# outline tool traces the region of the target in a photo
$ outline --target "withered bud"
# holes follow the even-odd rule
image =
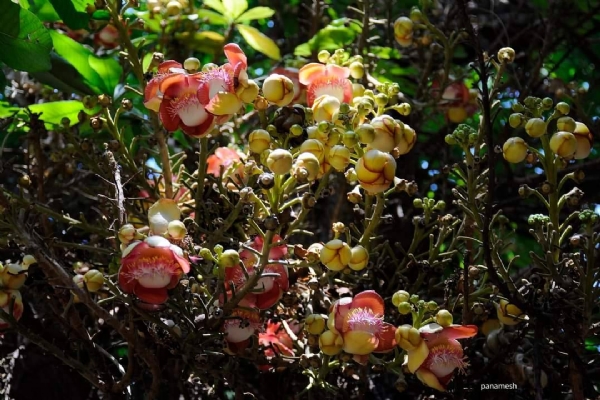
[[[90,120],[90,125],[92,128],[93,129],[97,131],[101,129],[103,124],[102,119],[99,117],[92,117]]]
[[[545,195],[548,195],[554,192],[555,188],[554,187],[549,181],[544,181],[546,182],[543,182],[540,188],[540,192]]]
[[[131,100],[129,99],[123,99],[121,102],[121,107],[125,110],[129,111],[130,110],[133,108],[133,104]]]
[[[19,179],[19,186],[26,188],[30,186],[31,184],[31,180],[29,176],[30,175],[24,174]]]
[[[101,106],[105,108],[110,106],[112,102],[112,100],[110,96],[103,94],[102,94],[98,96],[98,102]]]

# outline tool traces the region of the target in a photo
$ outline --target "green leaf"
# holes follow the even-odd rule
[[[12,106],[11,104],[5,101],[0,101],[0,118],[6,118],[16,114],[20,109],[19,107]]]
[[[92,19],[97,20],[101,20],[106,21],[110,20],[111,16],[109,11],[107,10],[96,10],[92,15]]]
[[[209,24],[218,25],[228,25],[230,22],[230,20],[221,14],[217,13],[217,12],[206,9],[199,9],[198,12],[198,17],[201,19],[206,19]]]
[[[49,70],[51,66],[50,61],[50,51],[52,47],[52,42],[48,31],[37,17],[29,11],[22,8],[10,0],[0,0],[0,44],[0,59],[10,67],[22,71],[31,72]]]
[[[66,93],[74,93],[82,95],[92,95],[97,93],[85,83],[83,78],[76,68],[67,61],[53,52],[51,54],[51,62],[52,68],[48,71],[29,73],[32,77],[42,83]]]
[[[203,3],[206,6],[224,15],[227,13],[224,4],[220,1],[222,0],[204,0]]]
[[[183,42],[191,49],[195,51],[204,53],[215,54],[222,51],[222,47],[224,44],[225,38],[219,33],[211,31],[204,31],[195,33],[187,32],[175,33],[175,38],[179,41]]]
[[[309,49],[308,54],[310,54],[314,51],[327,50],[335,50],[339,48],[343,48],[352,43],[357,37],[356,25],[352,24],[350,20],[348,26],[335,26],[333,23],[322,29],[308,42]],[[307,56],[307,51],[306,44],[298,46],[295,50],[295,54],[301,56]],[[338,25],[342,20],[333,21]]]
[[[70,28],[75,30],[79,29],[83,29],[88,27],[89,17],[87,13],[82,11],[77,10],[73,2],[69,0],[49,0],[60,17],[65,24]]]
[[[23,8],[28,10],[37,16],[41,21],[46,22],[53,22],[60,21],[60,17],[50,2],[46,0],[20,0],[20,3]]]
[[[48,124],[60,124],[63,118],[69,118],[72,125],[78,123],[78,113],[83,110],[89,113],[89,110],[85,110],[82,102],[77,100],[69,100],[67,101],[60,101],[37,104],[29,106],[29,110],[34,113],[41,113],[41,120]]]
[[[248,4],[247,0],[223,0],[223,5],[225,9],[225,15],[235,20],[241,15],[248,9]]]
[[[52,31],[51,36],[56,52],[76,68],[83,78],[85,83],[97,94],[107,94],[112,95],[122,73],[122,69],[117,60],[110,57],[102,58],[95,55],[83,45],[58,32]]]
[[[256,7],[247,11],[238,17],[237,20],[239,22],[247,22],[252,20],[263,19],[269,18],[274,15],[275,11],[268,7]]]
[[[257,29],[247,25],[236,25],[237,28],[242,36],[249,45],[256,50],[262,53],[275,60],[279,60],[281,57],[280,51],[276,43],[271,39],[259,31]]]

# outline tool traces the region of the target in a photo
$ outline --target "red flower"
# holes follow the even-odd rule
[[[126,293],[133,293],[143,301],[152,304],[161,304],[167,301],[168,295],[168,290],[175,287],[184,273],[188,273],[190,269],[189,262],[184,258],[182,249],[172,244],[165,238],[158,236],[150,236],[142,242],[134,242],[124,250],[118,275],[120,288]]]
[[[315,99],[323,95],[329,95],[335,97],[341,102],[350,103],[352,99],[352,83],[348,78],[350,75],[350,69],[333,64],[310,63],[299,69],[299,82],[307,87],[307,105],[312,108]]]
[[[227,147],[220,147],[216,149],[214,154],[209,156],[207,160],[207,173],[211,174],[217,177],[219,177],[221,173],[221,166],[223,166],[224,176],[223,175],[224,180],[230,175],[234,181],[239,182],[235,175],[239,175],[242,179],[244,176],[244,166],[241,160],[240,154],[234,149]],[[238,168],[232,168],[236,163],[238,164]]]
[[[457,81],[447,86],[441,96],[438,106],[442,111],[444,111],[448,120],[454,123],[462,123],[468,117],[473,115],[477,110],[477,90],[469,90],[463,82]],[[436,79],[432,85],[432,92],[439,92],[439,83]]]
[[[333,304],[327,325],[331,331],[343,337],[343,351],[354,355],[354,359],[360,363],[366,363],[371,352],[387,352],[393,349],[396,344],[395,337],[395,327],[383,321],[384,309],[384,302],[380,295],[371,289],[357,294],[354,298],[346,297],[338,300]]]
[[[264,346],[264,353],[267,358],[271,358],[279,355],[294,356],[293,345],[293,341],[284,328],[282,322],[273,322],[270,320],[267,322],[265,332],[259,333],[259,345]],[[263,366],[259,369],[268,370],[270,366]]]
[[[98,45],[104,47],[108,49],[113,49],[119,46],[119,34],[118,30],[114,25],[108,24],[103,27],[102,29],[95,33],[94,38],[94,42]]]
[[[17,321],[21,318],[24,308],[21,295],[18,290],[0,289],[0,306],[6,313],[10,313],[10,303],[14,297],[14,302],[13,306],[12,315]],[[1,318],[0,319],[0,330],[10,327],[10,324]]]

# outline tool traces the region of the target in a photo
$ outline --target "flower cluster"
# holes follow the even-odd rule
[[[18,321],[21,317],[24,310],[22,298],[20,291],[27,278],[29,266],[37,262],[34,257],[30,255],[26,255],[20,263],[9,263],[5,265],[0,265],[0,307],[7,313],[13,316],[14,319]],[[0,330],[4,329],[10,326],[8,322],[0,317]]]

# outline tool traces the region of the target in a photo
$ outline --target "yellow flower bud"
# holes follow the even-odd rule
[[[25,267],[26,270],[29,265],[37,263],[37,261],[34,256],[30,255],[26,255],[23,258],[22,263],[23,267]]]
[[[436,321],[440,326],[445,327],[452,325],[453,321],[453,317],[451,313],[447,310],[446,309],[443,309],[439,310],[435,317]]]
[[[523,311],[513,304],[510,304],[506,299],[501,299],[496,306],[498,319],[502,324],[511,326],[515,325],[528,318],[523,312]]]
[[[369,143],[369,147],[384,152],[391,152],[401,139],[403,128],[403,124],[399,123],[392,117],[388,115],[382,115],[372,119],[370,124],[374,130],[374,139]]]
[[[397,42],[403,47],[408,47],[412,44],[414,23],[410,18],[406,17],[399,17],[394,23],[394,35]]]
[[[338,239],[333,239],[325,244],[320,253],[320,261],[329,269],[336,272],[344,269],[350,262],[352,255],[351,249],[348,244]]]
[[[342,350],[344,342],[342,336],[336,334],[330,330],[329,330],[322,333],[319,338],[319,347],[325,355],[333,356],[339,354]]]
[[[528,148],[525,142],[522,138],[518,137],[514,137],[508,139],[503,146],[503,155],[506,160],[511,163],[519,163],[523,161],[526,157]]]
[[[399,347],[407,351],[411,351],[416,349],[421,343],[423,339],[422,338],[419,331],[414,327],[410,325],[407,324],[400,326],[396,329],[395,336],[396,341]]]
[[[363,96],[365,91],[365,87],[361,84],[357,83],[352,84],[353,98],[359,97]]]
[[[320,335],[325,328],[326,322],[322,315],[318,314],[311,314],[306,317],[305,322],[305,326],[306,330],[309,334],[316,335]]]
[[[250,150],[254,153],[259,154],[270,147],[271,137],[267,131],[263,129],[256,129],[249,134],[248,141]]]
[[[183,222],[179,220],[174,220],[169,222],[168,226],[167,231],[170,237],[175,240],[180,240],[184,238],[187,234],[187,230]]]
[[[260,88],[257,83],[253,80],[248,80],[247,84],[246,86],[242,86],[237,90],[237,94],[240,100],[244,103],[249,104],[253,103],[256,99],[259,93]]]
[[[325,158],[325,147],[322,142],[317,139],[306,139],[301,145],[299,149],[300,153],[310,153],[316,156],[319,162],[322,163]]]
[[[317,177],[320,171],[320,164],[318,158],[313,154],[308,152],[304,152],[299,154],[297,159],[293,167],[293,174],[295,175],[301,170],[305,170],[306,174],[305,179],[310,182],[314,181]]]
[[[543,119],[539,118],[532,118],[526,123],[525,127],[526,133],[530,136],[536,138],[542,136],[546,131],[546,124]]]
[[[4,266],[5,267],[0,266],[0,286],[1,286],[7,289],[20,289],[24,284],[27,278],[27,270],[30,265],[20,264],[8,264]]]
[[[408,302],[410,298],[410,294],[406,291],[402,290],[398,290],[400,291],[395,292],[392,298],[392,302],[395,307],[398,307],[400,303],[404,302]]]
[[[412,309],[412,307],[410,303],[408,302],[400,302],[398,306],[398,312],[402,315],[407,315],[411,313]]]
[[[128,244],[135,239],[135,238],[137,231],[133,225],[131,224],[125,224],[119,229],[118,236],[120,242],[124,244]]]
[[[550,147],[553,152],[557,155],[564,158],[572,158],[577,150],[577,141],[575,137],[572,133],[564,131],[559,131],[552,136],[550,140]]]
[[[318,58],[319,62],[323,63],[327,63],[329,59],[331,56],[330,52],[326,50],[321,50],[318,54]]]
[[[349,268],[355,271],[360,271],[364,269],[367,265],[369,260],[369,254],[367,250],[361,245],[357,245],[351,249],[351,258],[349,264],[348,263]]]
[[[364,75],[364,66],[362,62],[354,61],[349,66],[350,71],[350,75],[355,79],[361,79]]]
[[[347,147],[340,145],[334,145],[329,151],[327,159],[329,163],[335,170],[340,171],[344,171],[347,166],[349,165],[350,161],[350,151]]]
[[[288,151],[283,149],[274,149],[268,156],[266,160],[266,165],[273,173],[281,175],[288,173],[292,169],[293,158],[292,154]]]
[[[497,54],[498,59],[501,63],[505,63],[509,64],[513,62],[515,58],[515,50],[510,47],[504,47],[499,50]]]
[[[359,126],[358,126],[355,133],[357,134],[358,138],[359,141],[364,144],[368,144],[372,143],[375,139],[375,128],[373,125],[369,124],[363,124]]]
[[[569,117],[562,117],[557,120],[557,130],[560,131],[564,131],[568,132],[573,133],[576,127],[576,123],[573,118]]]
[[[315,99],[312,108],[314,121],[318,123],[322,121],[335,122],[338,118],[341,104],[340,100],[336,97],[329,95],[323,95]]]
[[[168,16],[174,16],[179,15],[182,9],[181,5],[178,1],[172,0],[173,1],[169,1],[166,7],[166,11]]]
[[[407,124],[404,124],[404,128],[401,135],[399,142],[397,144],[396,148],[398,151],[399,155],[403,155],[408,153],[414,146],[416,142],[417,136],[415,130]]]
[[[458,124],[463,122],[467,119],[468,115],[466,108],[461,106],[456,106],[452,107],[449,107],[447,111],[447,116],[449,120],[453,123]]]
[[[199,60],[198,59],[194,57],[189,57],[191,58],[187,58],[184,62],[184,67],[188,72],[193,73],[200,69],[201,64]]]
[[[394,180],[396,165],[394,158],[388,153],[373,149],[364,154],[358,161],[356,168],[356,172],[358,180],[362,187],[367,191],[374,194],[384,192]]]
[[[307,251],[306,258],[309,263],[316,263],[319,259],[320,261],[320,254],[324,246],[322,243],[313,243],[308,247]]]
[[[83,280],[89,292],[94,293],[100,290],[104,284],[104,275],[98,270],[94,269],[87,271],[83,277]]]
[[[280,107],[288,105],[294,99],[294,85],[292,80],[284,75],[273,74],[266,78],[263,84],[263,95],[268,101],[275,104]]]
[[[569,114],[570,110],[570,105],[564,102],[560,102],[555,105],[555,109],[562,114],[565,115]]]
[[[240,264],[240,257],[238,252],[232,249],[229,249],[224,251],[223,252],[219,257],[218,260],[218,264],[222,267],[228,268],[229,267],[234,267]]]
[[[586,125],[580,122],[576,122],[576,127],[573,133],[577,141],[577,148],[574,157],[576,159],[583,159],[587,157],[590,153],[592,148],[593,138],[591,133]]]
[[[161,198],[150,207],[148,211],[149,224],[152,235],[164,235],[167,231],[169,222],[180,219],[181,212],[176,202],[171,199]]]

